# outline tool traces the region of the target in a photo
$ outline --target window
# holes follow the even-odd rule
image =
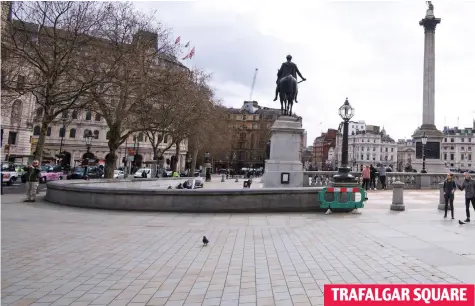
[[[471,149],[471,147],[468,147],[467,150],[470,151]]]
[[[364,154],[361,154],[360,156],[360,160],[364,160]]]
[[[472,159],[472,155],[469,153],[467,157],[467,158],[470,162]]]
[[[40,106],[36,111],[36,115],[39,119],[40,118],[43,116],[43,110]]]
[[[99,139],[99,131],[98,130],[94,130],[94,134],[93,132],[94,136],[94,139]]]
[[[85,137],[88,136],[91,132],[91,131],[87,129],[85,130],[84,131],[83,138],[87,138]]]
[[[101,115],[100,114],[96,114],[95,117],[95,121],[101,121]]]
[[[138,136],[138,140],[139,142],[143,142],[143,133],[139,133]]]
[[[446,139],[445,137],[444,142],[447,142],[447,138]]]
[[[47,132],[46,136],[51,136],[51,127],[49,127],[47,128]]]
[[[78,111],[76,110],[75,109],[72,113],[72,119],[77,119],[78,117]]]
[[[244,122],[245,121],[247,120],[247,116],[245,115],[242,116]]]
[[[444,153],[444,160],[447,160],[447,153]]]
[[[253,118],[253,120],[257,121],[258,120],[258,116],[256,115],[254,115]]]
[[[168,135],[165,135],[163,142],[166,143],[168,142]]]
[[[370,158],[370,154],[367,154],[366,156],[366,160],[368,160],[369,162]]]
[[[454,150],[454,146],[452,146],[451,145],[450,150]]]
[[[68,114],[69,115],[67,110],[66,110],[62,112],[62,118],[64,119],[68,118]]]
[[[391,148],[391,152],[394,152],[394,148]]]
[[[106,140],[109,140],[110,138],[110,131],[107,131],[106,134]]]
[[[41,129],[39,125],[38,125],[34,127],[33,132],[33,136],[38,136],[40,135]]]
[[[464,138],[461,138],[461,142],[464,142]]]
[[[85,120],[91,120],[92,115],[91,111],[87,111],[86,114]]]
[[[388,152],[388,148],[385,148],[385,152]]]
[[[25,76],[21,75],[20,74],[17,78],[17,84],[16,88],[17,90],[21,90],[24,89],[25,83]]]
[[[11,125],[18,124],[22,123],[21,122],[22,108],[22,103],[20,100],[16,100],[12,105],[11,120]]]
[[[65,128],[60,128],[59,133],[59,137],[65,137]]]
[[[454,138],[451,138],[450,141],[451,142],[453,143],[454,142]]]
[[[453,162],[454,158],[454,154],[452,154],[454,153],[450,154],[450,160],[452,160]]]
[[[8,144],[11,145],[15,145],[17,140],[17,132],[11,132],[10,130],[8,137]]]
[[[75,138],[76,136],[76,129],[72,128],[74,129],[71,129],[69,134],[69,138]]]
[[[464,160],[464,154],[461,154],[461,160]]]

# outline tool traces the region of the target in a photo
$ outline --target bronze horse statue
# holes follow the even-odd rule
[[[290,74],[280,79],[279,84],[279,93],[281,108],[282,115],[287,116],[292,116],[292,109],[294,101],[296,97],[297,91],[297,79]]]

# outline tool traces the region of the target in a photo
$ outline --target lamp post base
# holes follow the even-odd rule
[[[355,183],[355,178],[351,173],[350,174],[351,170],[350,168],[346,166],[343,166],[338,168],[338,173],[335,175],[333,177],[335,183]]]

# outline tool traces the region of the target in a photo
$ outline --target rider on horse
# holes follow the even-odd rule
[[[277,77],[278,77],[276,82],[277,84],[274,101],[276,101],[280,90],[279,87],[279,81],[284,77],[291,75],[296,79],[297,79],[297,74],[299,75],[302,80],[303,81],[307,80],[302,76],[295,63],[291,62],[292,57],[291,55],[287,55],[287,62],[282,63],[281,67],[278,71]],[[295,97],[295,101],[297,104],[297,90],[296,88]]]

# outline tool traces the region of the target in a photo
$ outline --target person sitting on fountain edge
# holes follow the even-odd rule
[[[297,79],[297,73],[303,81],[307,81],[306,80],[301,74],[296,64],[291,61],[292,60],[292,56],[291,55],[287,55],[286,60],[287,58],[287,62],[282,63],[281,67],[278,71],[276,84],[277,84],[274,101],[276,101],[280,90],[279,85],[280,79],[290,74],[291,75],[296,79]],[[297,98],[298,91],[296,88],[295,97],[295,102],[298,103]]]

